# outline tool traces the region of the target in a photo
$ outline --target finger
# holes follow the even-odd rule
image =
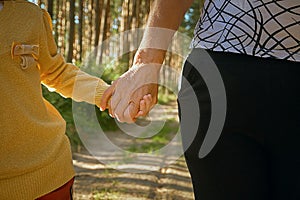
[[[140,110],[140,103],[139,105],[140,99],[137,101],[137,98],[136,101],[132,101],[132,99],[128,107],[128,111],[129,111],[128,113],[129,115],[125,117],[128,117],[132,119],[135,119],[135,117]],[[145,109],[145,104],[144,102],[143,109]]]
[[[151,95],[152,101],[151,99],[152,104],[156,104],[157,102],[157,98],[158,88],[157,84],[147,84],[135,90],[131,95],[131,99],[134,100],[139,98],[142,99],[145,97],[146,97],[145,101],[148,97],[147,98],[148,94],[150,98]]]
[[[108,102],[108,109],[110,117],[114,118],[114,117],[111,107],[111,98]]]
[[[147,95],[149,94],[149,85],[145,85],[145,86],[139,88],[134,91],[130,98],[132,99],[130,100],[136,104],[134,105],[139,105],[139,107],[136,111],[136,109],[129,108],[127,115],[132,117],[135,116],[135,118],[142,116],[145,117],[149,112],[152,102],[152,100],[151,95]],[[136,112],[136,113],[133,112],[137,111]],[[133,106],[132,104],[131,106]]]
[[[143,116],[144,116],[144,113],[147,112],[147,109],[145,100],[144,99],[140,101],[140,107],[138,112],[135,117],[136,118]]]
[[[111,85],[108,89],[105,90],[101,99],[100,106],[100,110],[103,111],[108,107],[108,102],[112,95],[115,89],[115,84]]]
[[[119,122],[127,122],[132,123],[133,119],[129,117],[127,117],[128,115],[125,116],[125,112],[127,108],[129,105],[128,101],[129,101],[128,99],[124,97],[125,98],[118,98],[119,100],[118,104],[113,106],[112,104],[112,109],[111,107],[114,116],[116,117]]]
[[[112,117],[116,117],[116,114],[123,112],[121,111],[118,112],[119,105],[121,101],[121,98],[116,94],[114,94],[111,98],[110,102],[109,111],[109,112]]]
[[[149,93],[148,95],[147,95],[143,98],[145,101],[145,112],[143,113],[148,114],[152,107],[153,106],[152,97]]]
[[[142,98],[145,100],[146,105],[150,105],[152,102],[152,95],[150,94],[146,95]]]
[[[129,102],[131,103],[129,104],[124,112],[124,121],[128,123],[132,123],[136,121],[136,116],[139,112],[139,106],[137,106],[137,104],[132,101],[133,102]]]
[[[144,96],[142,101],[141,102],[143,101],[144,103],[144,105],[140,105],[140,111],[142,111],[142,113],[138,113],[139,116],[143,116],[143,117],[147,116],[150,110],[151,110],[152,100],[151,95],[149,94]]]
[[[147,96],[146,94],[144,98],[150,101],[151,103],[152,99],[152,95],[151,94],[147,94]]]
[[[135,117],[136,120],[138,117],[142,117],[145,116],[144,112],[142,111],[138,111],[137,115]]]
[[[144,94],[140,93],[136,94],[130,96],[130,100],[127,100],[127,102],[123,101],[124,105],[125,105],[126,102],[126,106],[121,106],[120,104],[121,107],[125,108],[122,113],[123,115],[121,120],[128,123],[132,123],[136,121],[136,117],[140,109],[140,103],[143,98]],[[142,105],[144,110],[145,110],[145,105]],[[120,112],[117,113],[120,114]],[[140,114],[142,114],[141,112]]]
[[[145,101],[144,99],[140,101],[140,109],[138,110],[142,111],[146,111],[147,107],[146,106],[146,99]]]
[[[155,100],[154,102],[151,94],[148,94],[144,96],[143,99],[145,102],[145,109],[149,111],[150,111],[150,110],[155,104]]]

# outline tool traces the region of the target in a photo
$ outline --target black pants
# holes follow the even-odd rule
[[[194,49],[188,57],[183,70],[183,77],[180,91],[178,97],[183,145],[185,152],[185,157],[192,179],[195,197],[198,200],[300,200],[300,62],[286,61],[268,58],[260,58],[251,56],[229,53],[220,53]],[[211,120],[212,98],[218,98],[218,91],[212,96],[206,83],[204,75],[199,73],[200,68],[211,63],[203,59],[203,52],[212,59],[220,73],[225,87],[227,106],[225,122],[219,140],[209,154],[203,158],[198,158],[199,151],[207,132]],[[198,106],[193,102],[193,98],[197,100]]]

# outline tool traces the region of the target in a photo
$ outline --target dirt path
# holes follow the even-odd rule
[[[183,157],[181,156],[176,160],[170,155],[158,155],[150,156],[146,154],[141,156],[142,162],[130,162],[137,164],[117,163],[117,167],[107,165],[107,160],[112,159],[111,152],[101,152],[98,157],[92,156],[87,150],[83,149],[79,152],[73,152],[73,162],[77,173],[74,185],[74,200],[88,200],[92,199],[97,200],[193,200],[192,186],[189,174]],[[161,106],[151,114],[152,119],[158,119],[160,120],[177,118],[177,108],[175,103],[171,105]],[[109,138],[122,147],[132,143],[133,141],[127,138],[123,132],[117,132],[109,133]],[[160,167],[156,164],[161,163],[172,159],[175,161],[171,164],[165,164]],[[175,148],[180,148],[180,144],[175,144]]]

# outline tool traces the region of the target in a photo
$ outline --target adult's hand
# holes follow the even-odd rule
[[[132,123],[136,120],[136,116],[139,111],[140,102],[146,94],[150,94],[152,98],[151,106],[148,111],[143,113],[144,116],[147,115],[151,108],[157,103],[158,83],[158,78],[161,64],[142,64],[136,65],[131,68],[125,73],[116,80],[104,93],[101,102],[100,106],[101,110],[109,108],[109,112],[112,117],[116,117],[118,121],[123,122]]]
[[[117,117],[118,120],[125,122],[135,122],[135,116],[139,109],[139,103],[145,94],[151,94],[153,101],[153,106],[157,101],[157,92],[158,88],[157,84],[160,67],[163,62],[165,55],[174,33],[178,28],[182,21],[186,12],[193,2],[193,0],[155,0],[147,22],[147,26],[139,49],[138,49],[134,59],[135,66],[131,68],[116,81],[112,85],[104,94],[100,106],[102,111],[103,110],[110,106],[109,110],[111,115]],[[160,63],[158,64],[147,64],[149,63]],[[111,99],[110,103],[108,104],[109,99]]]

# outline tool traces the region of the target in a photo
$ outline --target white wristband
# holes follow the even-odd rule
[[[139,49],[151,48],[156,49],[167,50],[169,46],[176,31],[171,29],[162,28],[156,27],[147,27],[145,30],[142,40],[140,44]]]

